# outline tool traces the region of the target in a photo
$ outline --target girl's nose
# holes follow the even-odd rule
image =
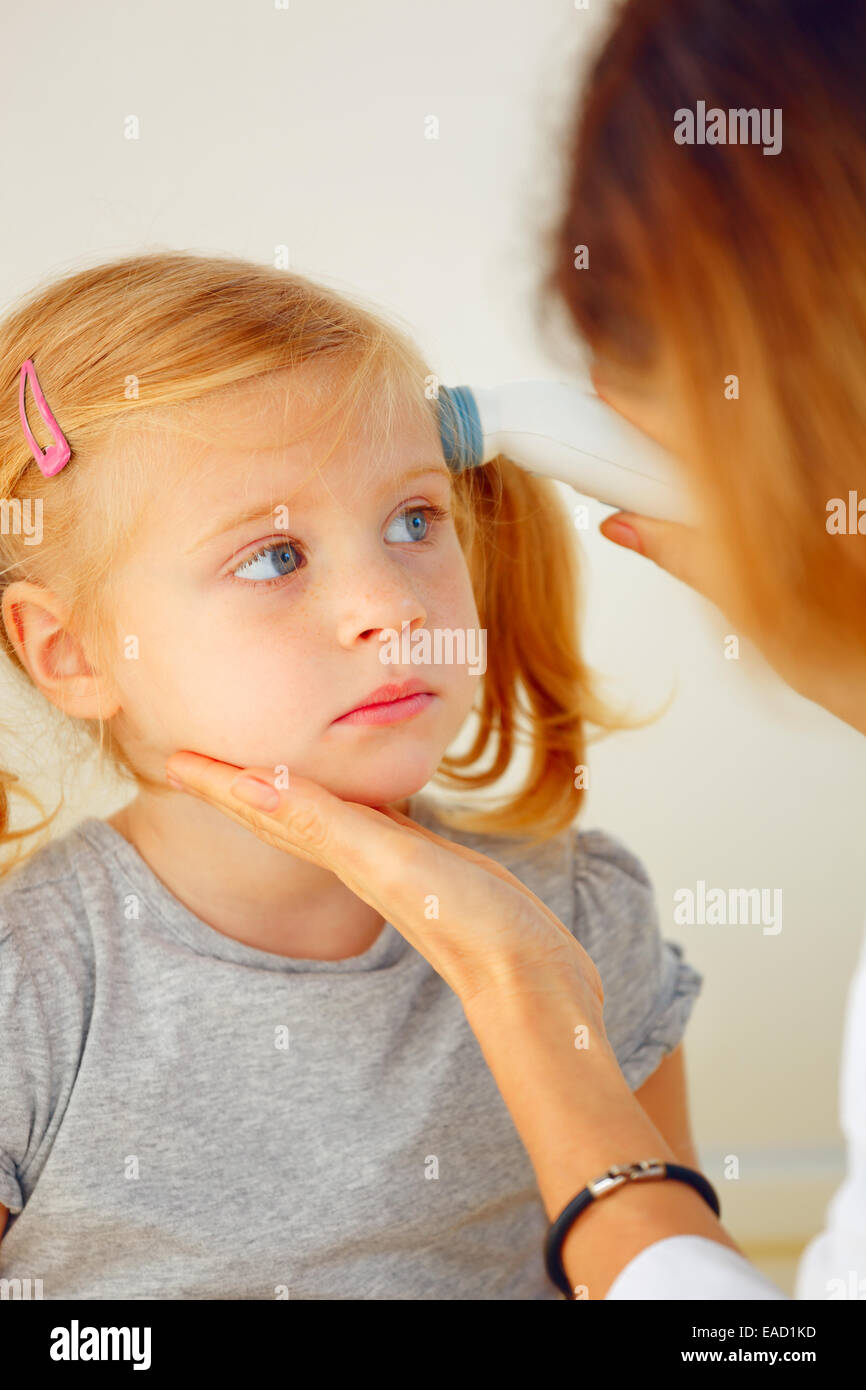
[[[427,618],[426,608],[417,596],[408,592],[405,581],[397,585],[360,591],[345,603],[338,625],[338,636],[342,645],[349,647],[359,639],[384,641],[395,636],[399,638],[405,629],[409,636],[418,628],[424,626]]]

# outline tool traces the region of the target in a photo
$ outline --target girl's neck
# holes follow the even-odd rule
[[[215,930],[254,948],[294,958],[337,960],[359,955],[370,949],[384,925],[383,917],[355,894],[334,874],[267,844],[214,807],[181,793],[158,795],[144,791],[106,820],[128,841],[172,894],[189,910]],[[408,813],[407,800],[393,804],[396,809]]]

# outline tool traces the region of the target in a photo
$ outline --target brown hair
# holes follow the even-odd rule
[[[413,402],[418,412],[436,412],[435,376],[402,329],[348,298],[292,273],[231,258],[210,258],[179,252],[136,256],[83,270],[34,291],[0,324],[0,494],[43,503],[44,540],[35,547],[11,530],[0,535],[0,592],[16,578],[49,587],[69,605],[70,624],[97,665],[109,666],[115,640],[110,619],[110,580],[114,555],[133,529],[147,493],[146,432],[151,423],[187,430],[197,401],[208,394],[235,390],[266,373],[320,359],[345,367],[342,390],[328,388],[328,407],[376,412],[376,427],[388,434],[396,400]],[[453,815],[453,824],[542,841],[570,824],[579,810],[583,783],[575,785],[575,769],[585,761],[586,721],[605,729],[621,726],[598,697],[579,650],[577,628],[579,577],[573,527],[553,484],[529,475],[501,455],[489,465],[452,477],[453,513],[472,579],[481,627],[489,631],[487,671],[479,681],[478,730],[467,753],[444,758],[435,780],[463,789],[483,788],[503,775],[518,750],[522,713],[531,757],[523,787],[496,810]],[[71,464],[47,481],[38,470],[20,426],[17,397],[20,366],[32,356],[46,397],[73,450]],[[121,773],[141,783],[108,723],[100,719],[75,721]],[[21,830],[10,830],[4,788],[15,781],[9,773],[0,780],[0,842],[19,840],[47,828],[55,815]],[[30,679],[1,623],[3,650],[20,675]],[[32,410],[31,426],[42,446],[51,441]],[[123,485],[107,486],[105,459]],[[37,846],[1,867],[0,874],[34,853]],[[492,741],[492,763],[476,770]]]
[[[595,354],[600,376],[643,392],[657,390],[675,409],[683,460],[712,519],[738,611],[766,641],[807,642],[810,655],[866,648],[866,553],[861,535],[828,533],[828,504],[854,490],[866,497],[866,10],[860,0],[628,0],[593,63],[564,144],[564,199],[550,230],[539,303],[566,311]],[[782,110],[781,151],[764,155],[762,143],[676,143],[677,112],[697,110],[698,101],[726,113]],[[576,268],[580,246],[588,248],[588,268]]]

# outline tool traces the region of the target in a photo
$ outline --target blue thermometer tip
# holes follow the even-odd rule
[[[483,462],[483,434],[481,421],[476,401],[470,387],[460,386],[451,388],[439,386],[439,412],[440,434],[444,457],[449,468],[455,472],[478,466]]]

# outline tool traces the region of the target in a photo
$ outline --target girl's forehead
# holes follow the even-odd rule
[[[273,504],[314,506],[328,502],[334,490],[346,500],[395,482],[410,469],[445,467],[438,432],[428,413],[397,400],[383,422],[363,408],[329,411],[318,396],[276,390],[273,383],[254,383],[213,403],[209,414],[203,411],[204,401],[194,401],[192,411],[179,411],[169,424],[151,419],[148,426],[149,442],[141,444],[150,477],[148,507],[169,508],[177,517],[192,510],[199,516],[264,495],[272,496]]]
[[[316,450],[341,439],[381,446],[392,439],[403,445],[410,436],[437,434],[436,424],[422,392],[414,392],[411,382],[390,383],[374,379],[355,392],[348,376],[315,362],[234,384],[229,388],[154,415],[152,423],[157,432],[166,425],[168,434],[197,442],[201,450],[260,451],[311,444]]]

